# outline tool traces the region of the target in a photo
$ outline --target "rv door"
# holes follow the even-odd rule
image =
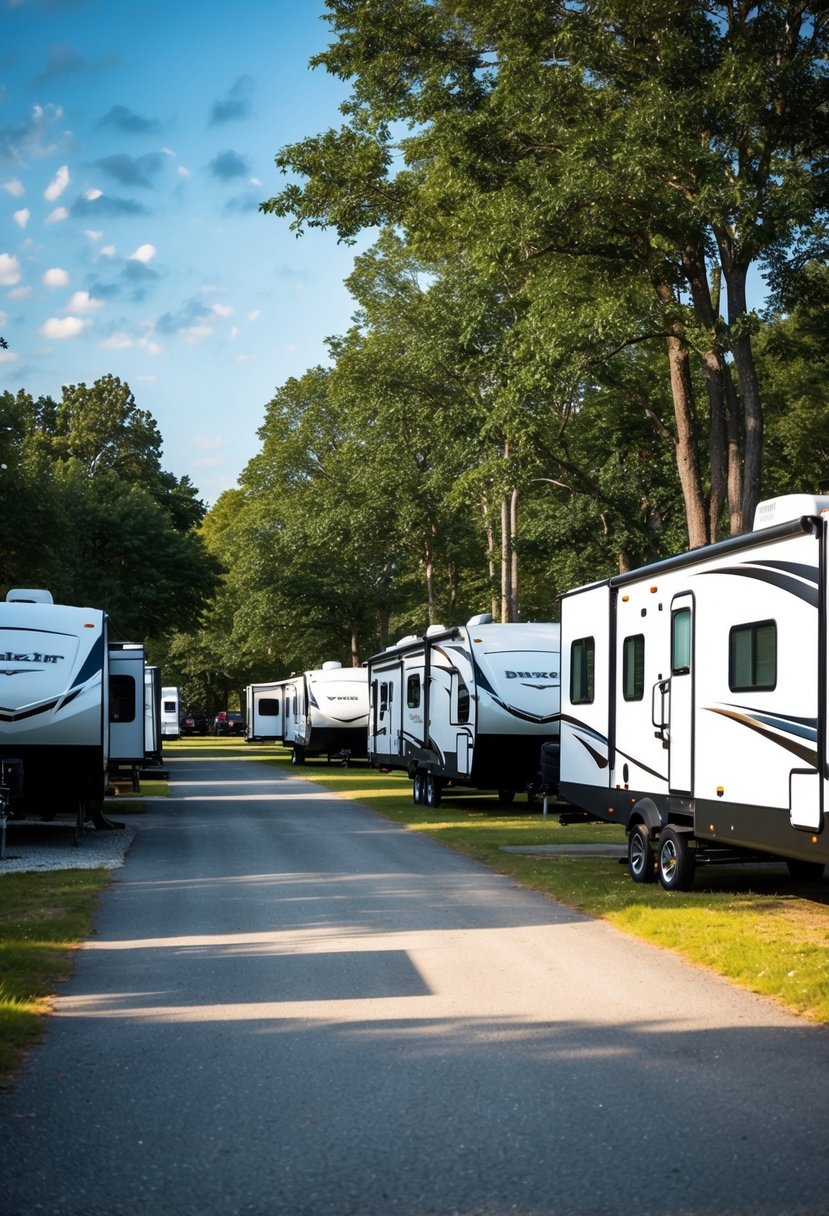
[[[669,754],[669,788],[672,793],[691,793],[693,777],[693,714],[694,686],[693,669],[694,663],[693,644],[694,632],[693,597],[689,592],[674,596],[671,606],[671,661],[668,740]]]

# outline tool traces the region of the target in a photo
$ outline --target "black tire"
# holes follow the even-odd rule
[[[437,809],[441,803],[442,789],[439,779],[435,778],[433,774],[427,772],[425,779],[424,801],[430,809]]]
[[[499,789],[498,793],[499,801],[504,805],[510,805],[514,802],[515,796],[515,790],[509,789]]]
[[[554,787],[558,784],[560,773],[560,745],[558,741],[550,741],[542,744],[540,752],[540,775],[545,785]]]
[[[631,879],[637,883],[650,883],[654,881],[656,876],[656,865],[648,829],[644,824],[639,823],[634,826],[629,835],[628,842],[628,868]]]
[[[790,858],[785,861],[790,874],[793,879],[801,881],[819,881],[823,876],[825,867],[822,862]]]
[[[304,748],[295,746],[292,750],[291,759],[291,765],[303,765],[305,762],[305,752]]]
[[[673,827],[666,827],[661,832],[658,848],[658,871],[661,884],[666,891],[689,891],[693,884],[695,868],[695,859],[686,835],[678,832]]]
[[[422,771],[418,770],[414,773],[413,782],[413,801],[415,805],[421,805],[424,800],[424,775]]]

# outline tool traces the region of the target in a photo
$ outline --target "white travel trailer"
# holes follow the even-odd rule
[[[251,684],[246,688],[245,739],[249,742],[282,740],[282,701],[285,681]]]
[[[754,531],[568,592],[562,599],[561,797],[592,818],[624,825],[628,840],[628,868],[633,881],[648,882],[657,875],[665,889],[690,889],[696,865],[773,856],[786,861],[795,876],[819,877],[829,856],[829,832],[825,831],[829,777],[829,500],[797,495],[759,504]]]
[[[178,739],[180,734],[180,704],[179,691],[177,687],[161,687],[161,738]]]
[[[458,627],[431,626],[422,637],[409,636],[368,661],[370,688],[369,763],[380,769],[405,769],[413,780],[413,801],[437,807],[447,783],[498,790],[503,801],[511,802],[517,790],[525,790],[531,798],[540,787],[540,759],[543,746],[555,753],[559,733],[560,669],[559,625],[541,623],[493,623],[490,614],[483,614]]]
[[[135,715],[135,680],[144,658],[121,654],[107,642],[108,619],[103,610],[54,604],[50,592],[38,589],[11,589],[0,607],[0,758],[6,785],[10,791],[12,818],[33,814],[48,819],[68,812],[75,815],[79,829],[88,818],[103,828],[118,826],[105,817],[102,809],[112,744],[118,753],[135,751],[128,724],[120,721],[120,713]],[[117,707],[119,718],[112,730],[111,711]],[[112,680],[117,701],[111,702]],[[131,695],[134,703],[131,711],[126,707]]]
[[[332,661],[282,681],[282,742],[291,749],[292,764],[302,764],[308,756],[326,755],[329,759],[337,755],[347,764],[353,758],[366,756],[368,715],[368,676],[365,668],[348,668]]]

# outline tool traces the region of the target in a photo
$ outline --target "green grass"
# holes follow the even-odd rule
[[[4,874],[0,880],[0,1078],[6,1078],[25,1050],[41,1035],[44,1015],[51,1007],[56,986],[71,972],[73,950],[89,935],[98,895],[110,880],[110,870],[98,869]]]

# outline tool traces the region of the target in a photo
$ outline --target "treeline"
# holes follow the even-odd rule
[[[343,242],[370,232],[373,245],[356,260],[348,285],[356,304],[352,327],[328,340],[330,362],[282,385],[264,411],[260,451],[198,526],[201,542],[225,573],[198,629],[181,623],[163,646],[164,669],[194,707],[217,708],[250,681],[275,677],[334,658],[356,664],[401,635],[490,609],[498,620],[556,618],[558,594],[569,587],[750,528],[757,500],[783,492],[829,490],[826,231],[829,218],[829,20],[823,4],[733,1],[726,3],[623,0],[328,0],[331,44],[311,62],[351,83],[340,125],[277,152],[286,187],[261,207],[301,231],[322,226]],[[162,512],[187,492],[145,490]],[[765,313],[757,315],[751,285],[761,281]]]
[[[112,637],[117,640],[152,642],[169,636],[172,630],[196,630],[219,583],[221,566],[206,548],[197,530],[206,511],[188,477],[178,479],[161,468],[162,438],[151,415],[139,409],[127,384],[107,375],[90,386],[83,384],[64,387],[60,401],[47,397],[33,398],[24,391],[0,394],[0,545],[3,557],[0,590],[3,596],[11,586],[45,587],[57,601],[103,608],[110,614]]]
[[[344,242],[370,231],[376,239],[347,282],[356,302],[352,329],[329,341],[331,364],[283,384],[266,410],[260,452],[205,522],[210,545],[228,567],[221,618],[233,622],[232,651],[256,678],[335,657],[356,662],[400,634],[488,608],[501,620],[555,617],[557,595],[569,586],[750,528],[758,499],[792,489],[816,491],[828,483],[825,361],[821,339],[827,306],[826,231],[829,178],[827,15],[822,4],[581,2],[529,4],[524,0],[328,0],[331,45],[311,62],[351,83],[341,125],[279,151],[287,186],[261,206],[297,230],[324,226]],[[753,311],[749,276],[763,274],[767,315]]]

